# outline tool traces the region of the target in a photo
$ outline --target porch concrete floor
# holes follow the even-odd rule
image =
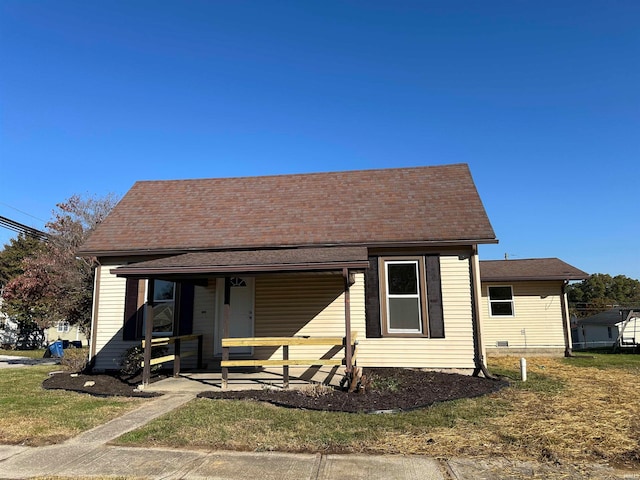
[[[171,377],[152,383],[143,390],[148,392],[169,393],[197,393],[207,391],[222,391],[222,374],[220,370],[210,371],[183,372],[177,377]],[[227,391],[252,390],[261,390],[267,388],[283,389],[283,375],[282,368],[271,368],[258,371],[239,370],[230,368],[228,379],[228,386]],[[302,388],[307,385],[320,383],[338,386],[344,374],[344,367],[289,367],[289,389]]]

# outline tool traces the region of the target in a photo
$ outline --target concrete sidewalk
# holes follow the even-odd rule
[[[18,356],[0,355],[0,369],[7,368],[16,368],[37,365],[56,365],[59,361],[59,359],[51,358],[34,359],[34,358]]]
[[[548,464],[534,464],[497,459],[476,460],[462,459],[437,460],[433,458],[422,456],[346,455],[296,454],[270,452],[196,451],[160,448],[139,448],[108,446],[108,442],[184,404],[195,397],[189,394],[171,394],[149,400],[135,410],[58,445],[38,448],[0,445],[0,479],[24,479],[40,476],[85,477],[96,476],[118,476],[149,479],[202,479],[235,480],[257,478],[261,480],[326,480],[330,479],[351,480],[440,480],[551,479],[582,479],[603,480],[640,478],[640,474],[621,472],[598,466],[585,467],[559,466]]]

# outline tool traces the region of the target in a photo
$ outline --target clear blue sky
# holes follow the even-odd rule
[[[136,180],[237,176],[468,163],[501,244],[480,247],[483,259],[558,257],[590,273],[623,274],[640,280],[640,3],[636,1],[321,1],[43,1],[3,0],[0,4],[0,214],[41,229],[55,205],[73,194],[124,194]],[[0,245],[14,234],[0,227]]]

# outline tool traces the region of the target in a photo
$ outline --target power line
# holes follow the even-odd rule
[[[0,204],[10,208],[18,212],[23,214],[40,221],[45,222],[47,221],[40,218],[30,214],[24,211],[10,205],[6,203],[2,202],[0,202]]]
[[[47,240],[49,236],[44,232],[40,230],[33,228],[0,215],[0,226],[19,233],[35,238],[39,240]]]

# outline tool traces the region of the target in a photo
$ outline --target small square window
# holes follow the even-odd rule
[[[511,286],[490,286],[488,288],[490,315],[492,316],[514,316],[513,292]]]

